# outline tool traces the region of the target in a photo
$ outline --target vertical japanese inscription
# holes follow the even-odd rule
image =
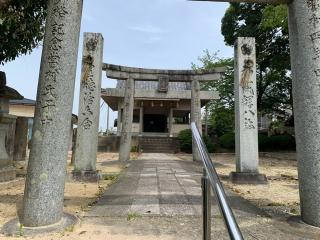
[[[240,86],[242,87],[243,93],[241,104],[242,104],[244,108],[244,113],[243,111],[244,117],[244,125],[245,129],[255,129],[255,123],[254,119],[256,118],[256,115],[254,103],[255,91],[253,87],[252,86],[253,83],[252,76],[254,72],[254,61],[251,57],[253,50],[252,46],[251,46],[247,44],[243,44],[241,47],[241,52],[242,54],[245,58],[243,65],[242,74],[241,72]]]
[[[122,130],[123,139],[123,143],[129,143],[131,140],[131,136],[128,131],[131,131],[131,126],[130,122],[132,122],[132,120],[130,117],[132,109],[131,105],[132,103],[132,97],[134,89],[134,84],[132,87],[131,81],[133,80],[129,79],[126,82],[126,88],[124,102],[124,111],[123,126],[125,126]]]
[[[312,32],[309,36],[312,43],[313,49],[312,48],[313,56],[315,60],[320,58],[320,31],[318,30],[320,25],[320,16],[319,12],[320,6],[320,0],[305,0],[307,5],[308,10],[310,13],[309,22],[311,25]],[[320,68],[315,68],[314,71],[315,74],[318,78],[320,75]]]
[[[320,5],[320,1],[318,0],[306,0],[307,5],[309,9],[313,12],[315,12],[319,9]]]
[[[93,57],[98,45],[98,37],[89,39],[85,46],[86,48],[87,55],[83,57],[83,70],[82,68],[83,73],[81,82],[83,94],[83,102],[84,108],[82,114],[84,116],[84,120],[79,124],[86,130],[90,129],[94,121],[93,116],[94,118],[94,112],[93,108],[97,93],[96,92],[97,87],[95,81],[95,74],[94,72],[95,68],[94,57]]]
[[[51,25],[47,28],[51,32],[48,34],[49,38],[48,42],[49,49],[49,53],[47,58],[48,70],[44,73],[45,77],[45,86],[41,89],[40,96],[41,94],[40,107],[42,108],[42,112],[41,121],[42,125],[49,124],[53,121],[54,114],[55,116],[57,95],[56,90],[56,83],[58,79],[58,76],[61,72],[61,66],[60,60],[62,52],[62,44],[64,40],[65,30],[66,27],[63,21],[69,13],[67,9],[65,0],[53,0],[52,18],[53,18]]]

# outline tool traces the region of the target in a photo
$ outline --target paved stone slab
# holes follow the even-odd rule
[[[202,212],[201,187],[202,165],[190,161],[181,159],[174,155],[162,154],[144,154],[137,160],[132,162],[131,165],[115,184],[106,192],[95,207],[86,215],[91,216],[111,217],[120,216],[126,217],[130,214],[147,215],[168,217],[177,216],[201,216]],[[246,209],[239,211],[235,206],[235,212],[240,211],[241,215],[256,214],[257,210],[251,206]],[[213,198],[213,203],[215,207],[212,208],[212,215],[219,215],[219,211]],[[239,199],[233,200],[234,196],[230,196],[230,200],[231,204],[238,205]]]
[[[202,174],[202,166],[187,159],[183,160],[174,155],[162,154],[144,154],[137,160],[133,161],[127,171],[120,176],[119,180],[108,189],[95,207],[85,217],[84,224],[99,224],[105,226],[110,234],[127,236],[128,240],[132,236],[153,236],[150,239],[180,239],[188,240],[201,239],[202,235],[202,218],[202,202],[200,181]],[[230,204],[239,223],[245,239],[316,239],[314,234],[306,234],[306,230],[298,230],[297,227],[292,227],[286,222],[273,219],[253,205],[230,191],[226,190]],[[212,239],[229,239],[216,202],[212,197]],[[129,214],[137,217],[128,222]],[[165,175],[162,170],[173,171]],[[146,176],[147,172],[154,174]],[[177,172],[186,172],[183,175]]]

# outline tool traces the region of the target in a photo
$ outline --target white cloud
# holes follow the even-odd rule
[[[144,40],[145,45],[146,44],[150,44],[161,41],[163,39],[161,37],[155,36],[154,37],[150,37]]]
[[[160,28],[150,24],[142,24],[144,25],[129,26],[128,29],[134,31],[136,31],[144,33],[155,34],[160,34],[165,32]]]

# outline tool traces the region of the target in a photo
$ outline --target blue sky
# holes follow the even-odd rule
[[[233,53],[233,48],[225,46],[220,30],[222,18],[229,4],[223,3],[191,2],[184,0],[85,0],[84,4],[78,62],[73,113],[78,114],[79,91],[82,48],[82,38],[83,32],[98,32],[103,34],[105,40],[104,47],[104,62],[109,63],[136,67],[180,69],[190,69],[192,62],[196,63],[203,50],[207,49],[211,52],[220,51],[219,57],[231,57]],[[35,99],[36,95],[41,55],[41,46],[31,54],[20,57],[14,61],[4,65],[1,69],[6,72],[8,85],[15,88],[27,98]],[[106,129],[106,105],[101,108],[100,123],[100,128]],[[114,87],[116,82],[103,76],[102,87]],[[112,124],[116,114],[112,112],[110,122]]]

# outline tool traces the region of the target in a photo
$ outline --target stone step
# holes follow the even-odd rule
[[[158,151],[156,150],[163,151],[173,151],[176,149],[172,148],[141,148],[141,150],[147,151],[145,150],[152,151]]]
[[[175,138],[163,137],[142,137],[139,142],[140,146],[140,150],[143,152],[152,153],[175,153],[177,150],[177,141]]]
[[[160,146],[158,145],[169,147],[175,144],[169,144],[155,143],[143,143],[139,145],[146,146]]]
[[[171,153],[172,154],[176,152],[173,150],[142,150],[143,153]]]
[[[148,142],[153,143],[171,143],[174,141],[172,140],[167,139],[169,140],[163,140],[149,139],[143,139],[145,140],[140,140],[140,142],[145,143],[150,143]]]

